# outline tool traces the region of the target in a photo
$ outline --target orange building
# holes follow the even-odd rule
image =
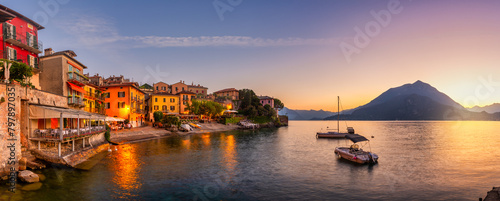
[[[145,94],[139,88],[137,83],[131,82],[126,83],[106,85],[101,87],[105,93],[106,103],[105,107],[107,116],[123,118],[124,119],[128,119],[134,127],[140,126],[144,121],[145,112],[144,109],[144,100]]]
[[[188,104],[191,104],[193,99],[195,99],[196,95],[195,93],[187,91],[182,91],[177,94],[178,95],[180,99],[179,104],[179,109],[180,114],[189,114],[189,112],[186,108]]]

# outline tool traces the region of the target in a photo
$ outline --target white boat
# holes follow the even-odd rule
[[[356,134],[349,134],[345,135],[345,137],[353,142],[353,144],[349,147],[336,147],[334,152],[340,160],[341,158],[354,162],[361,164],[370,163],[370,164],[377,163],[379,157],[375,154],[370,151],[364,151],[364,150],[360,148],[359,144],[356,143],[360,142],[364,142],[364,147],[367,143],[369,146],[369,140],[363,136]]]
[[[338,96],[338,108],[337,117],[338,115],[337,122],[337,129],[329,129],[331,128],[327,127],[326,131],[321,131],[317,132],[316,137],[319,138],[345,138],[345,135],[348,134],[354,134],[354,129],[351,127],[347,127],[347,132],[342,133],[339,129],[340,113],[339,114],[340,104],[340,99]]]

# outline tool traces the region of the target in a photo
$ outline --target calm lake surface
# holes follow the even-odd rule
[[[371,150],[379,155],[379,163],[375,165],[357,165],[347,161],[336,159],[333,148],[349,144],[346,140],[316,139],[315,132],[327,126],[336,127],[336,121],[291,121],[288,127],[255,131],[236,131],[159,139],[116,146],[117,151],[103,153],[104,158],[90,170],[78,170],[61,167],[54,167],[41,171],[47,178],[39,191],[18,191],[17,199],[28,200],[232,200],[477,200],[494,186],[500,186],[500,122],[390,122],[348,121],[347,125],[355,127],[356,132],[370,138]],[[341,128],[345,128],[345,123],[341,121]]]

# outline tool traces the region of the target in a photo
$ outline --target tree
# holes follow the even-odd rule
[[[155,111],[153,114],[153,115],[155,122],[160,122],[163,118],[163,113],[160,111]]]
[[[283,109],[284,107],[284,105],[279,99],[275,98],[274,99],[274,107],[279,110]]]
[[[166,123],[167,127],[167,128],[171,128],[173,125],[179,127],[181,125],[181,121],[180,121],[179,117],[168,115],[166,115],[166,117],[165,115],[161,121],[161,123],[165,125]]]
[[[33,86],[29,79],[33,76],[33,68],[24,63],[20,62],[17,62],[4,59],[0,59],[0,64],[1,68],[0,73],[0,78],[1,76],[3,80],[4,78],[4,70],[3,63],[11,63],[10,74],[10,80],[14,80],[19,82],[22,86],[29,86],[33,87]]]

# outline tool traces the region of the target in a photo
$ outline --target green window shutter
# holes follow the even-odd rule
[[[27,43],[29,47],[30,41],[29,32],[26,32],[26,45]]]
[[[38,47],[38,43],[37,36],[35,35],[33,35],[33,38],[34,42],[33,47],[37,49],[40,47]]]
[[[12,25],[13,27],[13,39],[16,39],[16,26]]]
[[[31,66],[31,55],[27,55],[27,60],[28,66]]]
[[[16,60],[17,62],[17,50],[14,49],[14,58],[13,56],[15,62]]]
[[[8,37],[7,27],[7,23],[2,23],[3,33],[4,38]]]

